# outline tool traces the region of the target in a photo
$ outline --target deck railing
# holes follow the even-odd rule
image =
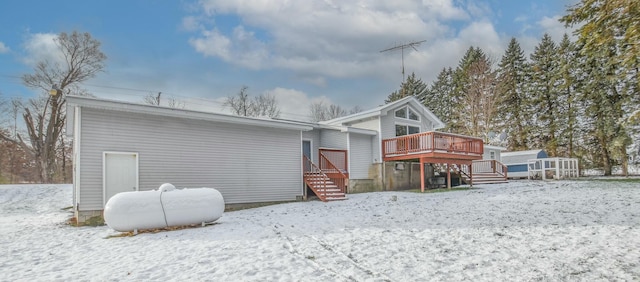
[[[490,173],[498,174],[506,179],[508,171],[507,166],[500,162],[496,160],[477,160],[472,162],[472,166],[473,174]],[[463,169],[466,174],[468,174],[468,166]]]
[[[323,148],[319,150],[319,168],[326,173],[337,173],[339,172],[345,174],[348,172],[347,154],[347,150],[331,149],[327,149]]]
[[[442,152],[455,154],[478,155],[483,155],[483,139],[466,136],[433,131],[426,132],[396,137],[397,138],[386,139],[382,141],[383,157],[389,157],[423,153],[436,152]]]
[[[305,176],[315,176],[314,179],[321,181],[320,185],[315,186],[320,187],[326,189],[327,185],[331,182],[337,186],[342,193],[346,193],[346,188],[348,177],[343,173],[332,163],[321,155],[321,163],[324,162],[327,169],[322,169],[314,163],[307,157],[303,155],[303,164]]]

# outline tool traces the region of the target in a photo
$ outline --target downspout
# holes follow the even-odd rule
[[[74,158],[72,166],[73,166],[73,185],[76,193],[75,194],[76,199],[74,199],[75,203],[74,202],[75,214],[76,218],[78,218],[79,207],[80,197],[80,181],[81,177],[80,172],[80,163],[81,155],[80,157],[81,147],[81,110],[81,106],[75,106],[74,115],[74,131],[73,150],[73,154]]]
[[[303,133],[304,132],[300,131],[300,142],[299,140],[300,148],[300,160],[299,158],[300,164],[300,172],[299,177],[300,175],[300,181],[302,188],[302,194],[303,200],[307,199],[306,191],[307,191],[306,185],[304,181],[304,154],[303,137]],[[313,155],[313,148],[311,148],[312,153]]]
[[[386,191],[386,180],[385,171],[386,171],[385,167],[385,163],[383,159],[382,148],[382,124],[381,126],[382,121],[382,117],[380,115],[378,118],[378,146],[379,152],[378,150],[380,161],[379,159],[381,169],[381,173],[382,177],[381,181],[382,187],[382,191]]]

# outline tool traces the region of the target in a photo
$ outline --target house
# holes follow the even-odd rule
[[[473,165],[474,183],[481,184],[506,183],[507,181],[509,171],[507,167],[502,161],[502,152],[507,149],[503,147],[484,144],[484,152],[481,160],[473,161]]]
[[[502,162],[502,152],[508,149],[504,147],[485,144],[484,147],[483,160],[496,160]]]
[[[509,173],[509,178],[517,178],[540,179],[544,180],[549,179],[559,179],[579,177],[579,168],[578,159],[574,158],[548,157],[547,153],[543,150],[536,150],[505,152],[502,153],[502,162],[508,167]]]
[[[528,178],[529,175],[528,170],[528,160],[534,159],[547,158],[547,153],[543,150],[537,149],[535,150],[518,151],[508,152],[503,152],[501,156],[502,162],[507,166],[509,173],[509,178]]]
[[[452,185],[452,174],[461,176],[472,184],[473,176],[472,161],[481,159],[484,152],[482,139],[434,131],[444,124],[414,97],[408,97],[370,110],[324,122],[314,123],[236,116],[146,105],[77,96],[67,96],[67,133],[73,140],[74,177],[73,202],[77,220],[81,222],[95,216],[101,216],[105,204],[109,198],[119,192],[152,190],[167,182],[179,187],[210,187],[218,189],[224,197],[226,204],[291,201],[315,195],[324,200],[344,199],[346,193],[401,189],[407,180],[418,179],[410,187],[426,187],[434,180]]]

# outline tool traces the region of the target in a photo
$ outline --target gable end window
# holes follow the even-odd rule
[[[395,117],[412,120],[419,121],[419,115],[410,108],[408,107],[404,107],[395,111]]]
[[[395,126],[396,132],[396,136],[402,136],[412,134],[420,133],[420,128],[416,126],[413,126],[396,124]]]
[[[419,121],[419,117],[417,113],[416,113],[410,109],[408,111],[408,117],[410,120],[414,120]]]

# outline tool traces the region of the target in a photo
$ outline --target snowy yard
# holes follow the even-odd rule
[[[493,280],[640,280],[640,182],[604,181],[572,181],[542,182],[516,181],[502,185],[485,185],[472,190],[425,194],[402,192],[386,192],[349,195],[349,200],[338,202],[299,202],[225,213],[218,224],[197,228],[106,239],[110,235],[120,234],[105,226],[76,228],[63,224],[72,213],[61,209],[71,205],[71,185],[0,186],[0,242],[3,254],[0,258],[0,281],[152,280],[273,281],[338,281]]]

